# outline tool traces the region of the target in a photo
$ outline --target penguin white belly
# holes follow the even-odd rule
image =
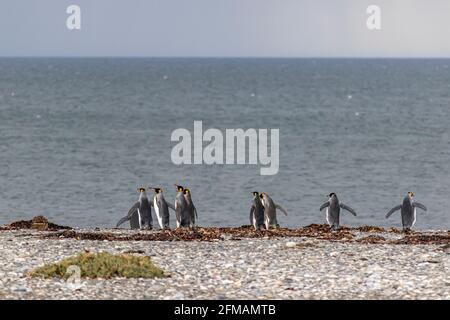
[[[411,228],[415,225],[416,219],[416,209],[414,206],[413,215],[414,218],[411,226]]]
[[[256,217],[254,213],[253,216],[253,225],[255,229],[257,229],[256,222]]]
[[[162,230],[164,227],[162,221],[162,217],[160,216],[159,207],[157,203],[156,198],[155,198],[153,203],[154,205],[155,212],[158,220],[158,222]]]
[[[329,219],[329,208],[326,208],[326,220],[329,226],[330,225],[331,226]]]
[[[138,212],[138,216],[139,228],[142,229],[141,216],[140,209],[138,209],[137,212]]]
[[[176,216],[176,224],[177,228],[180,228],[180,221],[181,217]],[[178,206],[178,201],[175,201],[175,211],[177,210]]]

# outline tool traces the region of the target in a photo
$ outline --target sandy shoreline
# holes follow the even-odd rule
[[[326,232],[318,226],[310,229],[288,230],[250,236],[255,233],[249,228],[209,228],[172,232],[168,236],[158,230],[141,232],[114,229],[39,231],[28,229],[0,231],[0,257],[3,262],[0,268],[0,299],[340,299],[450,299],[450,233],[446,231],[416,232],[408,235],[398,232],[381,229],[345,229],[333,234]],[[32,269],[86,251],[93,252],[130,253],[147,255],[170,276],[160,279],[84,279],[74,285],[60,279],[39,279],[27,277],[27,272]],[[170,237],[165,241],[158,241],[158,237]]]

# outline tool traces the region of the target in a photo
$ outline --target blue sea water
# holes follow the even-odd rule
[[[160,185],[166,188],[166,199],[173,201],[175,194],[174,182],[189,186],[199,213],[199,224],[207,226],[236,226],[247,224],[252,190],[266,191],[289,212],[289,216],[279,215],[280,225],[292,227],[325,222],[325,217],[319,208],[330,192],[336,192],[341,200],[358,211],[357,218],[343,211],[341,223],[348,226],[361,225],[400,226],[400,214],[394,214],[388,221],[383,217],[390,208],[400,203],[407,191],[414,191],[417,200],[429,207],[426,214],[419,213],[416,228],[450,229],[450,60],[352,59],[198,59],[2,58],[0,65],[0,224],[44,214],[56,223],[82,227],[112,227],[138,198],[136,188],[142,185]],[[237,128],[280,128],[280,169],[276,176],[261,176],[259,165],[174,165],[171,160],[171,132],[179,127],[193,130],[194,120],[202,120],[204,128],[232,129]]]

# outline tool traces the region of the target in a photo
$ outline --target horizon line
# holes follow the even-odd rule
[[[131,56],[111,55],[113,56],[103,55],[51,55],[19,55],[15,56],[7,55],[0,55],[0,59],[6,58],[10,59],[15,58],[78,58],[94,58],[117,59],[400,59],[404,60],[411,59],[425,59],[430,60],[435,59],[437,60],[450,59],[450,56],[181,56],[147,56],[141,55]]]

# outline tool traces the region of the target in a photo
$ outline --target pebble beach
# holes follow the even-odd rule
[[[426,231],[405,235],[399,231],[366,228],[341,230],[333,233],[328,231],[325,226],[318,225],[309,229],[287,230],[257,234],[249,228],[222,228],[216,230],[205,228],[199,231],[136,231],[117,229],[88,229],[43,231],[28,229],[4,228],[0,231],[0,299],[343,299],[450,299],[450,231]],[[154,279],[82,279],[75,283],[60,279],[31,278],[28,274],[32,269],[81,253],[79,252],[97,252],[124,253],[149,256],[155,265],[164,270],[166,277]]]

